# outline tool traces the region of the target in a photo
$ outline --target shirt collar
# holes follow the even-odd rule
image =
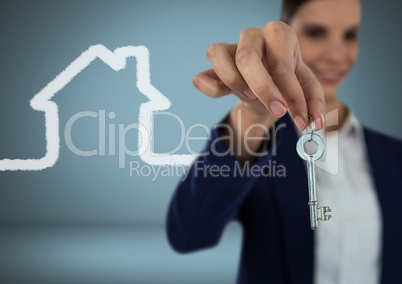
[[[339,131],[339,135],[342,136],[350,136],[348,135],[355,136],[360,135],[362,132],[362,127],[360,123],[357,119],[355,115],[349,110],[343,126],[342,127]]]

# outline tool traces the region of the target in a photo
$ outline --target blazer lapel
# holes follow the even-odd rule
[[[286,177],[274,177],[275,188],[275,192],[278,202],[278,208],[281,220],[280,221],[283,237],[285,252],[286,273],[291,283],[300,282],[300,278],[305,283],[313,283],[314,249],[314,234],[310,227],[310,220],[308,202],[308,185],[306,169],[303,161],[296,152],[297,134],[290,117],[286,115],[279,120],[276,126],[277,132],[277,139],[276,156],[274,152],[273,160],[277,162],[276,165],[283,165],[286,170]]]
[[[383,228],[382,233],[382,268],[381,283],[395,283],[396,277],[401,274],[402,248],[402,218],[401,214],[402,194],[401,181],[402,170],[399,165],[395,162],[393,153],[391,148],[386,144],[387,140],[383,137],[364,127],[364,132],[367,148],[368,156],[372,171],[375,187],[376,188],[382,214],[382,224]]]

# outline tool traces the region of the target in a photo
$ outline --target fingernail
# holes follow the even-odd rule
[[[298,130],[303,130],[306,126],[306,124],[302,116],[300,115],[296,115],[294,118],[294,119],[296,126],[300,129]]]
[[[285,106],[279,101],[275,100],[276,101],[272,101],[269,105],[269,109],[274,115],[278,117],[282,117],[286,112],[287,110]]]
[[[323,127],[323,120],[324,122],[322,115],[322,113],[321,113],[319,118],[315,119],[315,127],[318,131],[319,130]]]
[[[247,97],[248,98],[252,99],[256,98],[256,96],[253,92],[248,86],[247,88],[246,88],[242,91],[243,95]]]
[[[322,112],[320,112],[320,117],[322,122],[322,126],[323,128],[326,127],[325,114]]]

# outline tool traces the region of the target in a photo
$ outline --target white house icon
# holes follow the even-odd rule
[[[151,84],[150,79],[149,52],[145,46],[125,46],[116,49],[112,52],[103,45],[100,44],[91,46],[69,65],[56,77],[31,99],[30,104],[34,110],[44,112],[45,118],[46,140],[46,152],[45,156],[39,159],[4,159],[0,160],[0,171],[35,170],[42,170],[54,166],[59,157],[60,149],[60,141],[58,107],[51,99],[81,72],[95,60],[99,58],[117,72],[126,67],[127,58],[131,57],[135,57],[137,62],[137,80],[136,85],[139,91],[150,100],[140,105],[139,116],[139,123],[148,130],[149,137],[142,137],[142,142],[138,141],[138,147],[146,147],[145,151],[139,151],[141,159],[145,162],[151,165],[170,165],[173,159],[176,165],[188,165],[192,162],[196,155],[190,154],[166,154],[154,153],[152,147],[153,143],[153,112],[167,110],[171,104],[170,100],[161,93]]]

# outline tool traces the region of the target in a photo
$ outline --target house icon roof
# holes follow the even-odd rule
[[[149,137],[142,137],[143,141],[138,140],[138,146],[143,148],[138,150],[141,159],[145,162],[151,165],[189,165],[197,155],[189,154],[172,154],[154,153],[152,147],[154,138],[153,131],[153,112],[168,110],[171,104],[170,100],[165,96],[150,83],[150,77],[149,50],[144,46],[124,46],[111,51],[101,44],[90,46],[90,47],[71,63],[58,75],[31,99],[30,105],[34,110],[44,112],[45,117],[46,141],[46,152],[45,156],[39,159],[4,159],[0,160],[0,171],[17,171],[42,170],[54,166],[59,157],[60,151],[60,141],[59,124],[58,105],[51,99],[80,73],[96,59],[98,58],[115,70],[118,71],[125,68],[127,59],[131,57],[135,57],[137,62],[137,78],[136,85],[139,91],[146,96],[149,100],[139,106],[139,124],[143,126],[149,133]]]

